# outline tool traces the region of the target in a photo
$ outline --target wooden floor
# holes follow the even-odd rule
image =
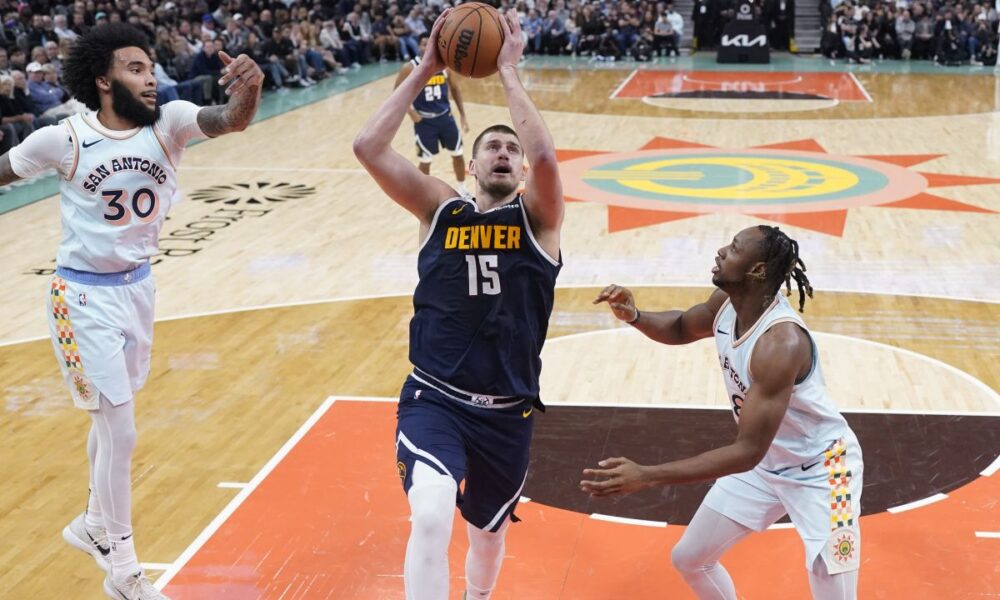
[[[407,371],[407,324],[412,312],[417,229],[411,217],[384,197],[351,156],[350,142],[362,120],[392,89],[388,78],[256,124],[244,133],[190,147],[179,176],[187,199],[170,213],[157,259],[158,317],[151,378],[137,399],[139,444],[133,469],[136,540],[140,558],[166,570],[167,593],[176,598],[401,598],[401,545],[407,526],[391,453],[392,412],[386,404],[323,403],[330,397],[394,398]],[[817,162],[886,155],[927,181],[929,192],[894,204],[844,204],[843,229],[836,233],[781,223],[799,242],[817,293],[804,314],[817,335],[830,388],[841,407],[848,411],[961,415],[990,418],[1000,413],[1000,182],[1000,117],[995,79],[991,76],[856,74],[866,99],[806,105],[779,98],[705,100],[706,111],[691,100],[657,97],[659,76],[583,66],[574,70],[528,69],[523,73],[561,151],[629,154],[659,138],[733,150],[812,139]],[[543,398],[552,405],[712,407],[724,402],[716,360],[708,344],[683,349],[658,347],[619,325],[589,301],[607,282],[633,285],[642,308],[683,307],[707,297],[713,252],[741,227],[768,221],[745,210],[707,210],[680,220],[631,212],[625,227],[620,206],[588,201],[569,204],[563,238],[565,261],[544,356]],[[54,197],[0,216],[0,306],[0,387],[3,397],[0,515],[1,598],[101,598],[100,575],[91,561],[63,544],[58,532],[86,503],[86,414],[71,408],[47,339],[43,306],[59,232],[58,201]],[[973,598],[1000,594],[999,475],[982,475],[934,505],[906,512],[906,524],[888,513],[866,516],[871,552],[862,572],[864,598]],[[669,546],[683,528],[658,530],[610,522],[578,528],[581,514],[530,502],[522,512],[532,517],[515,531],[498,598],[612,598],[614,576],[651,581],[687,599],[668,561]],[[805,597],[801,550],[789,531],[775,531],[734,555],[731,569],[749,599]],[[316,501],[281,494],[315,487],[330,504],[307,505],[332,524],[296,538],[299,522],[276,526],[295,535],[268,548],[267,569],[305,553],[312,583],[253,571],[254,555],[234,556],[258,515],[285,515],[294,503]],[[473,130],[510,120],[499,102],[496,81],[465,82]],[[375,533],[356,523],[336,530],[340,492],[351,512],[366,506],[342,485],[347,472],[374,494]],[[341,532],[344,552],[374,543],[380,562],[369,570],[342,565],[319,548]],[[761,584],[774,574],[751,566],[773,548],[780,548],[781,594]],[[602,543],[638,557],[631,564],[601,556]],[[978,451],[990,463],[1000,452],[1000,433]],[[410,155],[412,134],[405,126],[395,145]],[[662,80],[700,80],[701,74],[666,72]],[[636,598],[658,598],[645,584],[627,589]],[[460,588],[460,554],[453,554],[454,593]],[[441,156],[434,171],[450,181],[449,161]],[[932,561],[917,546],[933,543],[942,548]],[[548,562],[533,575],[525,556]],[[929,453],[950,441],[927,437]],[[933,539],[908,539],[915,526]],[[219,482],[250,483],[249,488],[218,487]]]

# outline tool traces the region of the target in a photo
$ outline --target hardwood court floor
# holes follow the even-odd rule
[[[142,560],[174,566],[169,591],[180,597],[218,597],[224,587],[240,598],[262,598],[260,580],[308,598],[302,579],[267,575],[279,556],[313,555],[306,570],[336,598],[401,597],[398,578],[369,579],[399,566],[406,532],[391,454],[391,405],[332,406],[288,456],[308,468],[261,484],[219,533],[247,540],[246,515],[272,515],[290,499],[269,493],[331,489],[364,472],[379,501],[374,519],[332,527],[361,506],[353,495],[338,515],[336,493],[320,492],[330,521],[313,522],[299,547],[275,543],[254,580],[247,562],[212,536],[201,552],[184,552],[240,492],[218,482],[249,483],[330,395],[394,397],[408,369],[406,331],[415,276],[416,228],[410,216],[387,201],[350,155],[350,142],[361,122],[391,89],[391,80],[380,80],[252,126],[247,132],[191,147],[179,174],[187,200],[171,210],[157,263],[158,317],[152,377],[138,398],[139,446],[134,467],[137,545]],[[856,73],[874,102],[843,102],[830,109],[760,112],[700,112],[607,98],[630,77],[631,69],[526,70],[524,74],[560,149],[628,153],[659,137],[730,149],[813,139],[824,151],[815,161],[874,155],[930,157],[909,171],[980,178],[926,191],[951,202],[946,210],[878,205],[850,206],[839,235],[783,224],[799,241],[818,295],[807,306],[806,318],[817,334],[830,387],[845,410],[944,413],[980,420],[999,413],[995,392],[1000,388],[1000,216],[993,175],[1000,172],[1000,134],[990,77],[924,74]],[[599,287],[613,281],[636,286],[642,307],[683,307],[706,297],[712,254],[740,228],[768,221],[744,212],[725,211],[668,221],[633,217],[629,228],[614,227],[620,207],[594,202],[569,204],[562,244],[566,259],[545,354],[543,397],[555,404],[703,407],[719,405],[717,365],[705,346],[678,351],[637,339],[588,302]],[[0,597],[102,598],[95,566],[60,541],[58,530],[84,506],[86,416],[70,407],[47,341],[42,307],[59,231],[57,201],[50,198],[0,216],[0,301],[7,315],[0,325],[0,383],[5,408],[0,430],[5,446],[0,473],[8,483],[0,494],[1,561],[16,567],[0,573]],[[995,474],[940,488],[949,498],[902,514],[866,515],[865,597],[970,598],[999,591],[1000,541],[974,532],[1000,532]],[[525,598],[569,573],[591,573],[558,590],[564,598],[611,598],[620,579],[677,587],[666,555],[681,526],[663,530],[595,521],[575,510],[528,502],[522,512],[539,511],[514,533],[501,598]],[[790,531],[774,531],[772,566],[788,577],[790,598],[805,584],[798,547]],[[384,572],[358,565],[322,571],[337,561],[303,540],[311,536],[377,553]],[[466,82],[472,128],[509,120],[486,82]],[[777,574],[758,568],[763,545],[737,550],[729,564],[753,598],[770,598],[756,586]],[[946,468],[930,460],[950,443],[928,429],[923,450],[908,446],[896,454],[924,457],[931,490]],[[317,460],[319,449],[352,440],[362,471],[337,471],[344,454]],[[570,560],[530,576],[524,572],[522,558],[544,552]],[[995,433],[969,451],[969,463],[991,463],[1000,449]],[[405,125],[395,142],[400,152],[411,153],[412,135]],[[579,546],[545,546],[574,539],[566,531],[586,531]],[[627,552],[609,560],[596,541]],[[440,159],[434,172],[450,180],[448,160]],[[561,472],[585,466],[568,454]],[[976,557],[962,571],[951,571],[962,556]],[[633,597],[656,597],[640,582]],[[365,522],[381,526],[366,542]],[[377,595],[352,595],[355,583]],[[892,578],[914,587],[883,587]],[[933,560],[920,548],[934,540]],[[342,429],[352,419],[369,427]]]

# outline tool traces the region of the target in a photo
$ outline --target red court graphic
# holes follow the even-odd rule
[[[402,561],[408,532],[407,507],[396,472],[393,443],[395,403],[336,400],[297,443],[170,580],[164,592],[176,600],[321,599],[379,600],[403,598]],[[679,526],[653,527],[596,520],[587,515],[528,502],[517,509],[524,522],[513,526],[495,600],[583,600],[693,598],[669,563],[670,550],[685,529]],[[1000,495],[1000,476],[981,477],[933,504],[897,514],[883,513],[862,518],[863,541],[860,597],[868,599],[956,599],[985,597],[1000,588],[1000,540],[975,536],[976,531],[1000,531],[995,499]],[[802,548],[794,531],[780,528],[752,536],[734,548],[724,560],[743,597],[752,600],[799,600],[809,595]],[[465,545],[465,524],[456,518],[451,558],[452,598],[461,597]],[[611,504],[592,502],[594,513]],[[571,484],[565,493],[580,493]]]
[[[720,71],[687,71],[637,70],[611,98],[678,97],[751,97],[811,99],[829,99],[844,102],[871,102],[871,99],[857,80],[851,73],[752,72]]]

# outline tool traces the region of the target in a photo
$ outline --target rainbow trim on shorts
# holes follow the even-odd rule
[[[831,531],[847,526],[853,526],[853,516],[851,503],[850,482],[852,473],[847,464],[846,448],[842,438],[833,444],[825,453],[824,465],[829,475],[828,480],[831,490],[830,502],[831,510]]]
[[[58,345],[61,351],[64,363],[68,371],[70,383],[83,402],[89,402],[92,398],[93,393],[84,372],[83,364],[75,338],[69,315],[69,309],[66,300],[66,280],[60,277],[54,277],[51,285],[50,296]]]

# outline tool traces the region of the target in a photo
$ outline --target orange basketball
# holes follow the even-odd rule
[[[482,78],[491,75],[497,71],[497,59],[505,37],[500,21],[501,17],[494,7],[478,2],[470,2],[459,5],[450,12],[440,30],[438,40],[438,52],[449,68],[462,75],[474,78]]]

